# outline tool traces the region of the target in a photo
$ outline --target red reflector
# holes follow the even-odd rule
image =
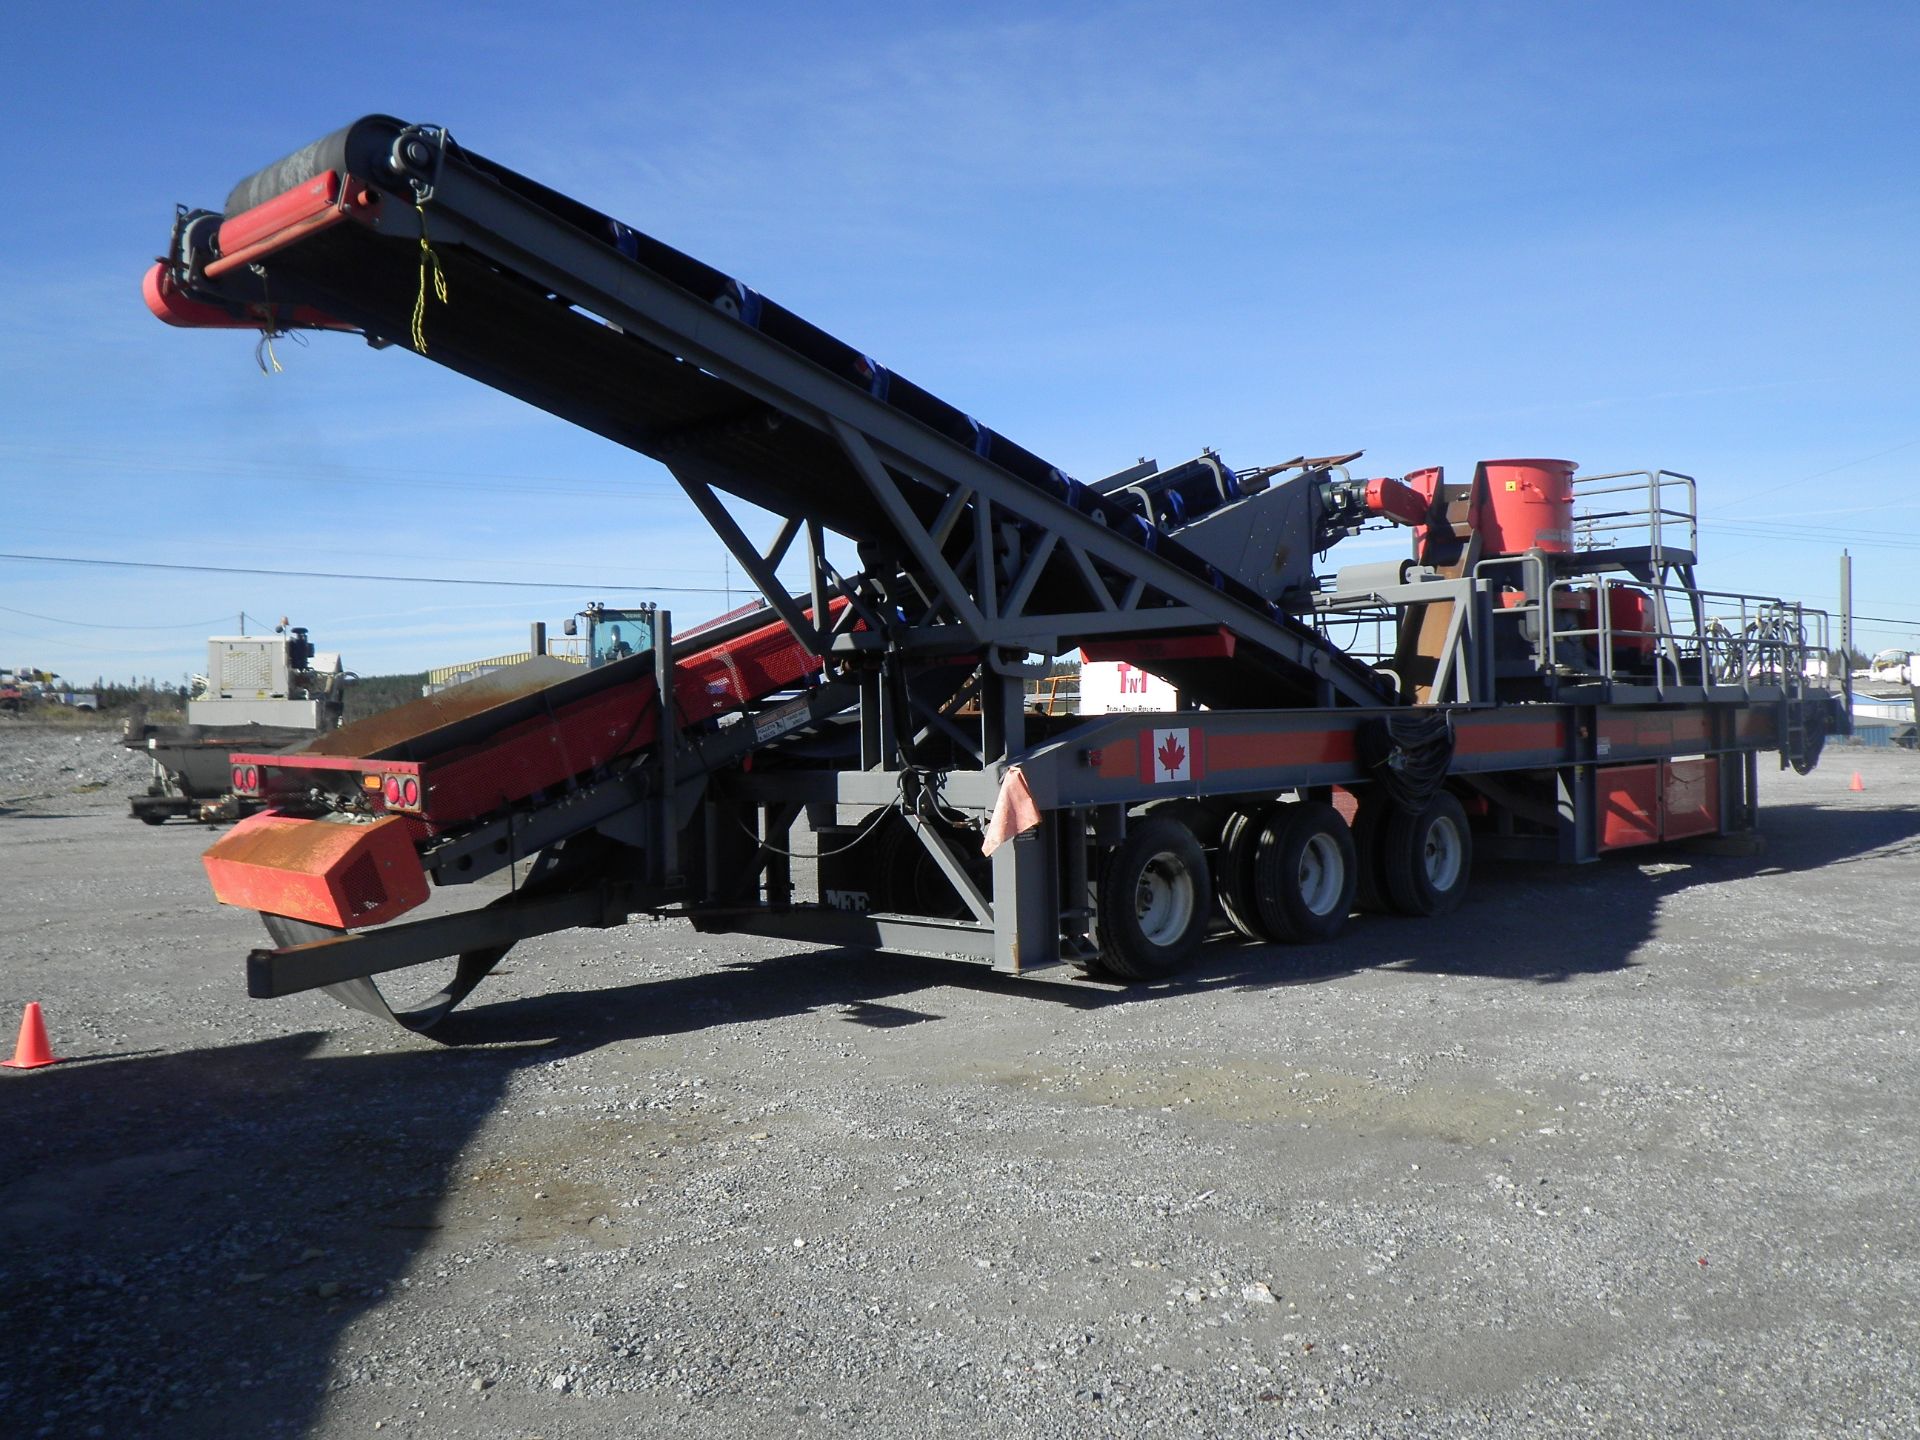
[[[400,803],[402,792],[400,779],[396,776],[388,776],[385,781],[384,791],[386,800],[390,804],[396,805]]]
[[[409,807],[418,806],[420,797],[420,790],[418,781],[409,777],[403,784],[403,803]]]
[[[250,765],[243,768],[243,788],[250,791],[259,789],[259,772],[257,767]]]
[[[232,785],[235,790],[243,790],[247,788],[245,767],[236,766],[232,768]]]

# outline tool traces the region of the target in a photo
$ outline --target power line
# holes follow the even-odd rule
[[[726,594],[722,587],[703,587],[656,585],[640,586],[571,581],[555,583],[511,580],[380,574],[367,574],[115,560],[93,558],[0,552],[0,560],[109,568],[350,581],[576,591],[583,589],[607,593],[653,593]]]
[[[224,616],[204,621],[165,625],[141,625],[80,621],[0,605],[0,611],[72,627],[118,631],[137,630],[159,631],[164,630],[203,630],[208,626],[220,623]]]
[[[1855,539],[1894,544],[1910,545],[1920,542],[1912,538],[1889,537],[1886,530],[1802,524],[1784,521],[1748,521],[1725,520],[1712,523],[1713,528],[1760,535],[1776,535],[1782,537],[1842,541]]]
[[[499,487],[477,482],[504,482],[509,493],[576,494],[615,498],[644,491],[678,493],[676,482],[647,474],[615,478],[610,484],[582,486],[581,477],[532,473],[418,468],[395,469],[335,462],[286,463],[242,457],[181,455],[171,451],[159,456],[135,451],[42,446],[0,441],[0,453],[14,453],[68,469],[121,470],[137,473],[161,472],[330,483],[356,483],[428,488],[490,489]]]
[[[1741,504],[1825,477],[1843,470],[1897,453],[1920,445],[1920,439],[1913,439],[1896,445],[1870,455],[1846,461],[1825,470],[1784,482],[1766,489],[1746,493],[1735,498],[1732,503]]]

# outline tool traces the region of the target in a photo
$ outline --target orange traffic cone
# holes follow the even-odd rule
[[[1853,774],[1849,786],[1849,790],[1853,792],[1861,792],[1865,789],[1860,772],[1856,770]]]
[[[40,1005],[36,1002],[28,1002],[24,1011],[14,1057],[0,1063],[8,1068],[31,1069],[58,1063],[58,1058],[52,1054]]]

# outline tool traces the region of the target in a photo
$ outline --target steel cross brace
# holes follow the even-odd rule
[[[964,485],[988,502],[1041,524],[1085,555],[1084,575],[1095,558],[1132,577],[1142,596],[1150,589],[1187,612],[1190,625],[1229,623],[1239,635],[1312,673],[1348,700],[1371,704],[1380,698],[1366,677],[1347,673],[1313,638],[1222,592],[1165,556],[1155,555],[1084,514],[1044,495],[1013,475],[627,258],[559,217],[446,155],[434,171],[437,236],[460,243],[583,307],[645,342],[700,366],[737,389],[823,431],[857,433],[874,463],[916,476],[939,475],[946,486]],[[986,617],[969,595],[958,611],[968,626],[986,626]],[[1133,617],[1115,615],[1103,631],[1135,628]],[[671,466],[679,477],[691,457],[675,454]],[[1105,588],[1091,575],[1096,600]],[[756,551],[754,569],[769,574]],[[738,534],[729,516],[721,531]]]
[[[831,642],[819,624],[825,618],[822,588],[816,581],[811,587],[815,604],[813,621],[809,621],[776,576],[775,568],[801,523],[796,517],[788,517],[770,555],[763,555],[714,492],[708,474],[717,467],[682,457],[668,463],[668,468],[694,505],[761,591],[763,597],[810,653],[824,657]]]

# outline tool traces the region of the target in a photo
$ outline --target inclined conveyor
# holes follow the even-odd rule
[[[803,529],[818,549],[822,529],[851,538],[880,571],[854,608],[891,649],[925,652],[998,646],[1053,653],[1108,634],[1211,637],[1175,669],[1195,700],[1214,705],[1391,702],[1390,687],[1262,592],[1258,577],[1227,570],[1184,546],[1179,533],[1215,509],[1249,502],[1224,466],[1213,496],[1188,484],[1176,506],[1155,507],[1148,485],[1116,490],[1082,482],[743,284],[626,224],[458,146],[444,131],[377,116],[355,122],[239,183],[221,213],[182,211],[168,257],[147,277],[147,300],[161,318],[179,324],[350,328],[381,344],[409,344],[431,359],[662,462],[767,591],[773,568],[712,494],[724,490],[785,518],[782,550]]]

